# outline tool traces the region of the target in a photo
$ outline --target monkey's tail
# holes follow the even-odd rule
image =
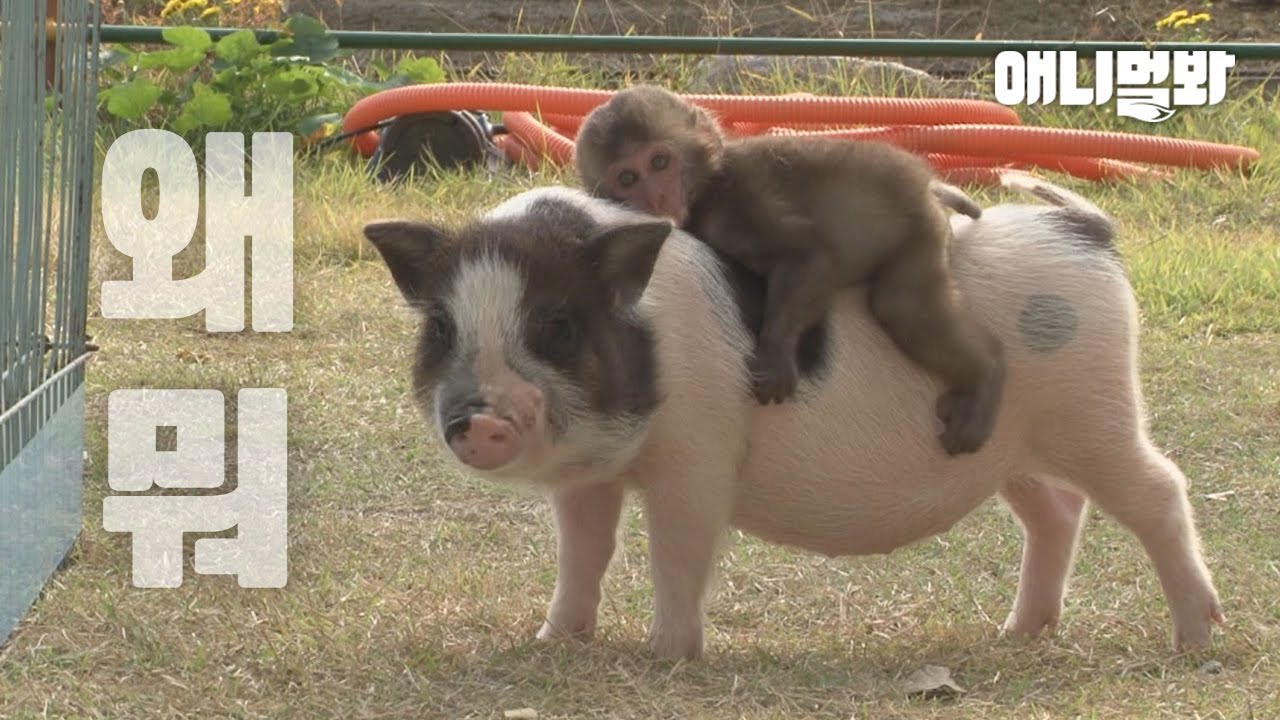
[[[935,179],[931,184],[931,189],[939,201],[946,207],[974,219],[981,217],[982,211],[979,205],[958,187]]]

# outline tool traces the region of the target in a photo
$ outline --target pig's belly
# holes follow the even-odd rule
[[[817,394],[809,399],[780,405],[750,407],[752,418],[733,519],[734,526],[765,539],[835,556],[884,553],[948,529],[989,497],[1020,470],[1016,461],[1023,416],[1016,406],[1019,387],[1009,385],[991,439],[975,454],[950,457],[941,449],[934,412],[939,386],[910,364],[864,314],[855,311],[832,337],[834,343],[828,375]]]

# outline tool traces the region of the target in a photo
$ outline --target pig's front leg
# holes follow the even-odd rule
[[[703,648],[703,600],[710,579],[718,543],[728,524],[732,502],[731,474],[721,469],[714,470],[691,463],[682,468],[675,462],[670,467],[678,468],[647,484],[644,489],[649,535],[651,569],[654,587],[654,614],[649,634],[649,642],[654,654],[667,659],[693,659],[701,656]]]
[[[563,637],[589,638],[593,635],[601,594],[601,582],[615,549],[616,533],[623,501],[623,488],[617,482],[564,488],[553,492],[551,499],[558,536],[558,570],[554,594],[545,623],[536,635],[542,640]]]

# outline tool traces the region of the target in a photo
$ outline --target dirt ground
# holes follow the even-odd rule
[[[980,34],[987,39],[1157,39],[1156,22],[1173,10],[1209,11],[1213,19],[1203,26],[1209,40],[1274,41],[1280,37],[1280,4],[1275,0],[1045,0],[864,0],[856,3],[827,0],[659,0],[652,2],[605,0],[525,0],[508,3],[480,0],[292,0],[287,7],[320,17],[333,28],[455,32],[574,32],[578,33],[697,34],[914,38],[972,38]]]
[[[288,12],[303,12],[320,18],[332,29],[492,33],[496,32],[756,36],[986,39],[1167,40],[1199,39],[1225,41],[1280,42],[1280,0],[972,0],[863,0],[857,3],[827,0],[667,0],[648,2],[621,0],[521,0],[513,3],[478,0],[286,0]],[[941,76],[967,74],[983,63],[973,60],[912,58],[899,61]],[[1210,12],[1212,19],[1193,28],[1157,30],[1155,22],[1177,9]],[[457,52],[450,59],[463,65],[488,64],[487,59]]]

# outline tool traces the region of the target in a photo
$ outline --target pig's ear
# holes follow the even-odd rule
[[[652,221],[609,227],[595,234],[586,244],[586,250],[590,264],[604,284],[613,291],[615,305],[625,305],[633,303],[640,297],[648,283],[662,245],[675,226],[669,221]]]
[[[401,220],[381,220],[368,223],[363,228],[363,234],[377,249],[387,265],[394,280],[407,301],[411,302],[423,299],[426,293],[425,283],[429,279],[433,257],[445,241],[447,234],[443,229],[431,224]]]

